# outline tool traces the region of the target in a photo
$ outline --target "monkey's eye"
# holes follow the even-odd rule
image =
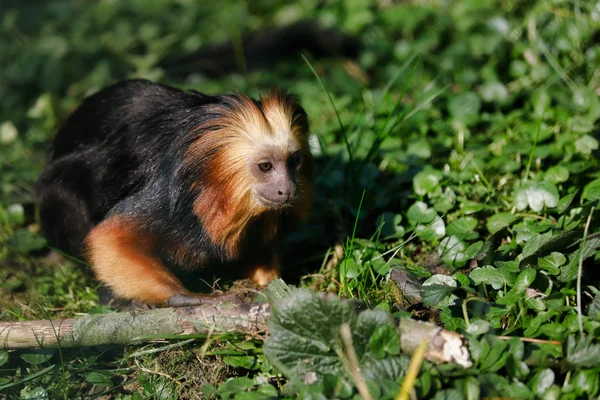
[[[264,162],[259,164],[258,165],[259,169],[263,172],[267,172],[271,170],[272,168],[272,164],[268,162]]]
[[[290,168],[295,169],[299,169],[302,164],[302,154],[299,150],[298,152],[296,152],[290,157],[289,162]]]

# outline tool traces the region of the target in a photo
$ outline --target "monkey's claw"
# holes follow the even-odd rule
[[[225,302],[231,302],[237,304],[243,303],[242,299],[236,294],[211,295],[189,294],[179,293],[172,296],[167,302],[167,306],[174,307],[195,306],[205,304],[219,304]]]

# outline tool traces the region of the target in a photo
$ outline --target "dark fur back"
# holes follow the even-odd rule
[[[109,87],[86,99],[82,104],[66,121],[56,135],[45,167],[37,183],[42,228],[50,245],[77,257],[81,256],[83,240],[92,227],[101,221],[112,208],[123,199],[134,194],[147,184],[149,178],[161,174],[160,168],[168,168],[164,160],[165,154],[169,154],[171,144],[180,141],[180,137],[202,122],[203,113],[192,112],[217,99],[194,92],[186,92],[141,80],[122,81]]]

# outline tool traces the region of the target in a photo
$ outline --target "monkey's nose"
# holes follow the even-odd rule
[[[281,198],[285,198],[286,199],[290,197],[290,189],[288,188],[284,188],[286,189],[279,189],[277,193]]]
[[[279,187],[278,186],[277,192],[278,198],[282,201],[288,201],[294,194],[294,185],[290,182],[288,182],[288,183]]]

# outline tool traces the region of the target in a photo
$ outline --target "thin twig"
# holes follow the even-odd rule
[[[341,324],[340,330],[345,352],[345,357],[341,358],[344,360],[344,366],[354,381],[360,395],[363,400],[372,400],[372,398],[360,369],[360,368],[356,354],[354,350],[350,327],[347,323]]]
[[[158,371],[149,369],[141,366],[138,360],[136,358],[135,360],[136,366],[137,366],[139,370],[147,373],[156,375],[164,377],[172,381],[178,385],[179,386],[183,385],[184,384],[177,379],[173,377],[168,374]]]
[[[423,361],[425,357],[425,354],[429,344],[429,338],[425,337],[421,342],[413,354],[402,385],[400,391],[394,400],[408,400],[411,392],[412,391]]]
[[[537,339],[535,338],[518,337],[518,339],[522,342],[535,343],[540,344],[544,344],[561,345],[561,341]],[[513,338],[515,338],[511,336],[498,336],[496,337],[502,340],[509,340]]]
[[[549,218],[545,216],[528,213],[517,213],[513,214],[517,217],[520,217],[536,219],[547,221],[548,221],[553,224],[556,224],[556,221]]]

